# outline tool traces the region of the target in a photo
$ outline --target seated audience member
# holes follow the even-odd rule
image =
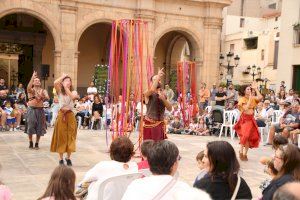
[[[257,108],[255,110],[255,119],[258,127],[265,127],[266,125],[267,119],[268,121],[268,116],[266,111],[263,107],[263,104],[264,103],[260,102],[257,104]]]
[[[150,166],[150,170],[153,174],[153,176],[145,177],[141,179],[134,180],[128,187],[122,199],[123,200],[131,200],[135,199],[144,200],[160,199],[163,200],[176,199],[180,199],[179,197],[182,193],[186,193],[199,194],[198,198],[191,198],[202,200],[210,199],[208,195],[201,191],[194,191],[190,186],[183,182],[178,180],[176,174],[180,159],[178,147],[172,142],[164,140],[154,143],[149,153],[148,161]],[[168,189],[164,188],[168,185]]]
[[[279,146],[288,144],[288,139],[281,135],[276,135],[273,140],[272,144],[272,148],[274,149],[275,152],[279,147]],[[260,159],[260,163],[264,165],[267,165],[268,162],[272,161],[273,157],[273,156],[265,156]]]
[[[208,169],[208,173],[201,179],[195,182],[194,187],[201,189],[205,191],[214,199],[231,199],[234,193],[238,180],[238,174],[240,170],[240,166],[233,148],[228,142],[224,141],[214,141],[207,144],[203,159],[204,167]],[[239,178],[241,179],[239,188],[235,199],[252,199],[251,191],[249,187],[243,178]]]
[[[258,187],[263,191],[266,187],[267,189],[267,187],[276,176],[278,173],[278,172],[275,168],[274,164],[274,160],[271,160],[267,162],[266,165],[264,172],[268,174],[269,176],[270,174],[270,178],[268,178],[262,182],[260,186]]]
[[[21,116],[21,119],[26,119],[27,108],[28,106],[26,100],[26,98],[25,93],[20,93],[18,96],[18,98],[15,105],[16,105],[16,109],[17,109]]]
[[[199,180],[205,176],[208,172],[208,171],[205,167],[203,161],[204,154],[204,150],[201,151],[197,154],[196,159],[198,166],[198,167],[200,170],[200,172],[196,178],[195,182],[194,183],[194,184]],[[195,188],[195,185],[194,186]]]
[[[94,96],[94,101],[92,105],[92,121],[93,127],[90,127],[95,130],[99,129],[96,127],[100,127],[100,129],[102,124],[103,108],[103,102],[101,98],[97,95]]]
[[[12,198],[12,194],[9,188],[0,181],[0,200],[11,200]],[[1,164],[0,166],[0,171],[1,169]]]
[[[106,105],[103,106],[104,112],[104,125],[106,129],[110,129],[112,127],[110,127],[112,120],[112,107],[110,102],[107,102]]]
[[[141,145],[141,152],[142,158],[143,160],[138,163],[138,168],[139,170],[144,169],[149,169],[149,165],[148,161],[149,153],[151,149],[152,145],[153,147],[154,141],[152,140],[144,140],[142,144]]]
[[[204,120],[204,117],[200,117],[199,120],[197,130],[197,135],[199,135],[203,136],[208,135],[209,131]]]
[[[263,193],[263,200],[272,200],[274,194],[277,189],[282,186],[289,182],[295,181],[299,181],[300,179],[300,153],[298,147],[295,146],[291,144],[287,144],[289,145],[281,146],[276,150],[274,158],[274,166],[278,173],[276,176],[267,187],[263,190],[262,195]]]
[[[14,131],[16,126],[16,118],[14,112],[15,114],[15,109],[12,107],[10,102],[8,100],[5,104],[4,110],[6,114],[6,122],[9,127],[9,131]]]
[[[299,200],[300,198],[300,182],[290,182],[292,183],[288,183],[281,187],[274,193],[273,200]]]
[[[170,134],[181,134],[183,131],[183,124],[180,120],[179,116],[175,116],[174,120],[170,122],[170,125],[168,130]]]
[[[60,107],[59,103],[58,98],[57,96],[54,96],[52,105],[51,106],[52,118],[50,124],[51,127],[55,125],[54,124],[56,120]]]
[[[111,143],[110,148],[110,155],[111,161],[101,161],[86,173],[80,185],[86,185],[86,183],[90,183],[88,189],[88,193],[87,200],[98,200],[98,189],[102,182],[109,178],[125,174],[136,173],[138,172],[138,167],[136,163],[131,161],[131,159],[134,154],[134,146],[130,139],[124,136],[117,138]],[[109,188],[110,190],[106,189],[104,195],[105,199],[118,199],[113,192],[113,188]]]
[[[75,195],[74,197],[75,181],[76,177],[75,173],[72,168],[63,165],[59,165],[61,166],[56,167],[52,174],[50,179],[46,190],[44,193],[38,200],[76,200]]]
[[[81,128],[83,125],[84,127],[88,125],[85,119],[89,117],[89,111],[86,103],[85,102],[85,98],[81,98],[83,99],[80,99],[76,106],[77,113],[76,116],[77,117],[81,118],[81,124],[79,124],[77,125]]]
[[[51,121],[52,117],[52,113],[50,107],[50,105],[48,101],[44,101],[46,102],[43,102],[44,111],[45,113],[47,126],[50,126]]]
[[[297,128],[298,127],[300,122],[299,117],[300,113],[298,111],[299,104],[295,103],[292,106],[292,108],[287,110],[284,114],[279,123],[272,125],[271,124],[269,135],[268,141],[270,141],[267,144],[270,145],[272,144],[270,142],[272,141],[275,134],[275,132],[282,132],[282,135],[287,138],[289,137],[289,132]]]

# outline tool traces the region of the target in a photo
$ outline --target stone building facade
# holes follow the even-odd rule
[[[218,68],[219,64],[220,42],[222,23],[222,9],[230,4],[232,0],[119,0],[2,0],[0,3],[0,19],[11,14],[26,14],[41,21],[44,25],[48,33],[44,40],[42,49],[34,49],[33,53],[38,50],[43,53],[41,59],[35,59],[34,68],[38,70],[39,66],[44,63],[50,64],[50,76],[46,82],[47,87],[53,86],[53,80],[61,74],[66,73],[72,77],[74,85],[80,87],[87,87],[95,64],[107,61],[107,47],[111,22],[117,19],[140,19],[148,21],[149,33],[149,41],[150,49],[154,59],[155,69],[164,66],[171,67],[176,63],[176,55],[181,55],[182,48],[188,46],[188,54],[186,58],[197,63],[197,82],[205,81],[209,85],[218,81]],[[90,38],[102,38],[96,43]],[[0,42],[8,42],[2,41],[0,36]],[[95,57],[91,56],[95,53]]]

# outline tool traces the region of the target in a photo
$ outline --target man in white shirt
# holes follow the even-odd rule
[[[158,199],[163,200],[178,199],[182,199],[183,195],[186,197],[184,199],[206,200],[210,199],[208,194],[200,190],[196,190],[191,187],[187,184],[181,181],[177,180],[177,176],[176,174],[180,158],[179,153],[177,146],[173,143],[166,140],[162,140],[155,143],[151,148],[149,154],[148,159],[150,170],[154,175],[133,181],[128,187],[122,199],[123,200],[151,200]]]
[[[94,85],[94,82],[92,81],[91,80],[90,85],[87,89],[87,93],[91,101],[95,100],[94,99],[94,95],[98,94],[97,93],[97,89]]]

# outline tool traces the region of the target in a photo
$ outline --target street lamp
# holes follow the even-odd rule
[[[234,58],[234,65],[231,65],[231,62],[234,55],[234,53],[230,52],[229,51],[227,55],[226,53],[227,63],[227,65],[223,65],[223,62],[225,57],[224,57],[221,53],[219,58],[220,62],[219,63],[220,67],[224,67],[227,68],[227,77],[226,75],[227,82],[227,86],[228,86],[230,81],[231,77],[232,79],[233,73],[229,73],[231,72],[229,71],[235,67],[237,67],[239,63],[240,58],[237,54]],[[220,75],[223,74],[222,72]]]
[[[255,79],[255,75],[256,76],[258,75],[260,80],[261,76],[261,68],[256,66],[256,65],[251,66],[253,67],[248,66],[246,70],[247,74],[250,74],[252,77],[254,82]]]

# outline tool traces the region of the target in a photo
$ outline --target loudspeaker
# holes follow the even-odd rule
[[[46,78],[49,77],[50,65],[46,64],[41,64],[41,76],[42,78]]]

